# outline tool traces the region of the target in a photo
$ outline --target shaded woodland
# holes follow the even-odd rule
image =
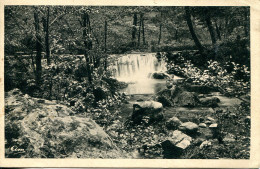
[[[6,103],[5,112],[6,126],[5,130],[6,148],[6,157],[74,158],[171,158],[204,159],[227,158],[248,159],[250,146],[250,7],[208,7],[142,6],[138,7],[118,6],[5,6],[5,45],[4,75],[5,81]],[[132,84],[115,79],[115,65],[122,56],[138,53],[141,57],[153,52],[159,64],[162,60],[166,63],[166,71],[152,74],[152,79],[165,79],[164,89],[152,95],[133,96],[121,91]],[[182,114],[174,110],[178,107],[192,108],[201,107],[211,111],[198,114],[186,113]],[[63,120],[59,119],[57,114],[57,123],[49,121],[54,104],[59,104]],[[36,134],[42,145],[38,145],[26,133],[26,127],[20,126],[27,123],[31,132],[38,130]],[[89,133],[88,125],[98,129],[100,140],[90,134],[83,135],[76,129],[81,127],[82,131]],[[239,103],[226,106],[221,99],[216,98],[215,92],[222,97],[239,100]],[[169,141],[169,138],[188,140],[189,144],[181,147],[175,141]],[[12,146],[22,147],[26,152],[10,152]],[[56,138],[54,133],[67,133],[66,139]],[[34,124],[30,118],[34,118],[34,113],[39,124]],[[175,81],[174,76],[182,77],[182,81]],[[24,108],[19,109],[15,106],[24,104]],[[85,140],[88,144],[84,145],[80,139]],[[36,105],[32,106],[28,100],[32,101]],[[134,99],[139,104],[131,104]],[[76,131],[69,136],[70,131]],[[104,155],[98,155],[99,150]],[[44,132],[39,130],[44,127]],[[76,149],[82,149],[79,153]],[[40,109],[37,114],[36,108]]]

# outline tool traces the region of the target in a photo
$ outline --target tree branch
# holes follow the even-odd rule
[[[60,19],[68,13],[62,13],[62,14],[56,17],[49,25],[50,26],[58,20],[56,19]]]

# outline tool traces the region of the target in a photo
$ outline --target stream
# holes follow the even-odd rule
[[[140,101],[152,100],[154,95],[160,91],[166,88],[166,79],[153,79],[153,73],[166,73],[167,69],[167,63],[163,59],[157,60],[155,53],[142,53],[140,54],[131,54],[119,55],[115,57],[118,58],[114,64],[115,73],[114,76],[117,80],[122,81],[128,83],[128,87],[119,91],[125,93],[128,97],[128,101],[121,106],[121,111],[120,115],[124,121],[130,118],[133,113],[133,104]],[[172,107],[164,107],[163,109],[165,120],[167,120],[173,117],[177,117],[180,121],[185,122],[191,122],[199,124],[201,118],[210,117],[215,117],[216,111],[213,107],[202,107],[198,106],[192,107],[170,106]],[[217,97],[220,101],[218,104],[219,107],[224,108],[231,108],[240,104],[241,100],[237,98],[233,98],[227,97],[223,95],[219,92],[212,92],[207,94],[203,94],[203,98]],[[145,158],[145,156],[135,149],[133,152],[135,158]],[[171,80],[177,81],[183,78],[174,75],[170,75]]]
[[[117,59],[118,58],[114,64],[115,73],[114,76],[117,80],[122,81],[128,83],[128,87],[120,91],[126,93],[130,97],[129,104],[126,104],[124,112],[125,116],[128,116],[132,111],[132,107],[133,103],[137,101],[148,100],[155,94],[161,90],[166,88],[166,79],[153,79],[152,76],[153,73],[158,72],[166,73],[167,69],[166,64],[167,64],[162,58],[159,62],[154,53],[139,53],[137,54],[129,54],[117,55]],[[203,96],[208,97],[218,97],[220,100],[219,107],[230,107],[238,105],[241,103],[241,100],[237,98],[230,98],[223,95],[218,92],[213,92]],[[185,112],[189,113],[204,112],[211,112],[215,111],[211,108],[199,107],[190,108],[182,107],[171,107],[165,109],[166,116],[171,116],[171,112]],[[183,78],[174,75],[172,76],[174,81],[176,81]]]

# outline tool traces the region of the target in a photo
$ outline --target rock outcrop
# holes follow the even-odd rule
[[[194,107],[198,105],[199,104],[199,100],[197,95],[195,93],[191,92],[183,91],[185,92],[180,92],[182,93],[178,94],[178,96],[174,98],[174,101],[177,105],[187,107]]]
[[[5,121],[6,157],[46,158],[114,158],[121,157],[122,155],[110,138],[99,125],[95,123],[92,119],[84,117],[77,117],[73,111],[67,107],[61,104],[57,104],[55,101],[51,101],[33,98],[27,95],[22,94],[18,89],[14,89],[14,90],[7,92],[5,96]],[[21,151],[14,152],[12,147],[18,147]]]
[[[142,122],[148,123],[149,124],[163,120],[164,116],[163,111],[163,106],[161,103],[154,101],[144,101],[142,102],[137,102],[134,104],[133,105],[133,109],[132,120],[135,124],[139,124]]]

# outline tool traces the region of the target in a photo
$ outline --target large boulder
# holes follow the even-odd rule
[[[218,107],[218,103],[220,102],[219,98],[215,97],[207,97],[205,98],[201,98],[200,101],[201,105],[207,107],[215,107],[213,108]]]
[[[194,107],[198,105],[199,105],[199,101],[198,97],[195,93],[191,92],[183,91],[185,92],[181,92],[177,97],[174,98],[175,105],[176,104],[180,106],[189,107]]]
[[[152,78],[155,79],[165,79],[169,78],[169,75],[165,74],[167,73],[160,72],[156,72],[152,74]]]
[[[133,110],[132,119],[135,124],[140,124],[141,122],[145,122],[149,124],[157,122],[162,121],[164,117],[163,110],[163,106],[161,103],[154,101],[145,101],[141,102],[137,102],[134,104],[133,105]]]
[[[191,134],[192,135],[197,133],[199,126],[196,124],[192,122],[184,122],[186,123],[182,123],[179,127],[180,130],[188,134]]]
[[[179,128],[178,127],[183,123],[176,117],[174,117],[170,118],[170,119],[166,121],[166,125],[167,129],[171,130],[175,130]]]
[[[19,158],[113,158],[120,157],[122,154],[114,144],[108,135],[104,132],[102,128],[91,119],[84,117],[77,117],[75,113],[70,109],[62,104],[58,104],[54,101],[50,101],[46,100],[33,98],[27,95],[23,95],[19,90],[15,89],[7,93],[6,92],[5,105],[5,121],[6,157]],[[19,148],[19,151],[13,151],[15,147]]]
[[[164,107],[170,106],[174,106],[174,98],[177,97],[178,94],[181,93],[181,89],[178,87],[174,85],[172,87],[167,89],[161,90],[161,91],[157,93],[155,100],[163,104]]]
[[[169,133],[169,137],[168,137],[161,143],[163,151],[164,158],[178,158],[181,156],[185,149],[186,149],[190,146],[193,139],[189,136],[185,134],[178,130],[172,131],[174,132]]]

